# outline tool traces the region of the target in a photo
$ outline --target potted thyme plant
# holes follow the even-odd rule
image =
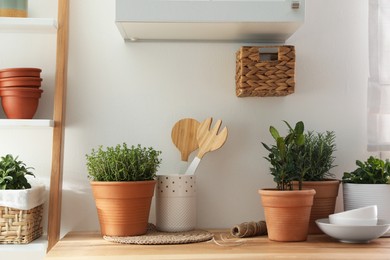
[[[161,162],[159,158],[161,151],[157,151],[152,148],[141,147],[141,145],[128,147],[126,143],[112,147],[107,147],[105,150],[101,145],[97,150],[93,149],[91,153],[86,155],[88,174],[92,188],[98,213],[101,230],[102,235],[115,236],[129,236],[146,234],[151,203],[156,182],[155,178],[157,170]]]
[[[43,212],[43,208],[45,187],[42,185],[36,185],[32,186],[26,177],[29,176],[35,177],[32,171],[33,167],[28,167],[24,162],[15,157],[10,154],[0,157],[0,216],[0,227],[13,227],[2,229],[0,239],[0,244],[26,244],[40,237],[43,233],[43,229],[41,225]],[[23,230],[19,235],[15,236],[15,230]]]
[[[336,180],[334,174],[330,172],[336,165],[334,163],[335,159],[334,152],[336,151],[335,134],[333,131],[319,132],[309,131],[303,135],[306,137],[303,149],[304,169],[306,169],[305,175],[303,177],[302,187],[307,189],[311,188],[316,191],[311,212],[309,227],[309,234],[319,234],[323,233],[318,227],[314,220],[323,218],[327,218],[329,214],[333,214],[335,210],[336,200],[338,195],[340,180]],[[294,185],[298,186],[297,181]]]
[[[390,205],[388,202],[388,198],[390,198],[390,162],[388,159],[384,160],[371,156],[364,162],[357,160],[356,161],[357,168],[351,172],[345,172],[342,178],[343,186],[344,206],[344,210],[349,210],[372,205],[377,205],[378,209],[378,218],[383,219],[390,219]],[[390,235],[389,231],[386,235]]]
[[[304,125],[302,121],[296,123],[293,129],[288,122],[284,121],[288,128],[288,134],[284,137],[281,136],[276,128],[271,126],[269,130],[276,143],[270,146],[262,142],[262,144],[269,153],[267,157],[263,157],[271,163],[270,172],[277,185],[276,189],[263,189],[259,190],[263,207],[264,207],[269,240],[278,241],[304,241],[307,239],[310,213],[315,193],[315,189],[302,189],[302,182],[307,170],[304,164],[304,146],[305,142],[304,129]],[[297,190],[294,190],[293,180],[298,180]]]

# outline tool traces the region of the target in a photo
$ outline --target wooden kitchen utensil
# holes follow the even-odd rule
[[[197,130],[200,124],[197,120],[190,118],[184,118],[175,123],[174,127],[172,129],[171,136],[172,140],[175,145],[179,150],[181,154],[181,161],[188,161],[189,154],[197,149],[198,149],[198,143],[196,135],[197,135]]]
[[[193,175],[195,172],[203,156],[208,152],[216,150],[220,148],[226,142],[228,131],[226,127],[218,134],[219,129],[221,125],[222,121],[218,120],[212,129],[210,131],[210,127],[212,122],[212,118],[208,118],[200,124],[197,133],[197,137],[199,148],[198,154],[193,160],[185,173],[187,175]]]

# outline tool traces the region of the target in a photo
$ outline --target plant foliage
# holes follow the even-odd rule
[[[268,156],[264,158],[271,163],[270,171],[273,176],[279,190],[292,190],[293,188],[292,181],[297,180],[300,182],[299,189],[301,189],[301,183],[307,169],[304,168],[304,145],[305,141],[304,128],[304,123],[301,121],[297,122],[293,129],[288,122],[284,121],[287,126],[289,131],[285,138],[281,136],[276,128],[272,126],[270,126],[269,130],[276,143],[270,146],[262,142],[265,149],[269,152]]]
[[[12,155],[8,154],[6,156],[2,156],[0,160],[0,190],[17,189],[26,189],[31,188],[31,186],[26,178],[26,175],[30,175],[35,177],[33,173],[30,170],[34,168],[30,167],[26,167],[26,164],[18,159],[18,156],[14,158]]]
[[[90,180],[95,181],[141,181],[152,180],[155,178],[157,170],[162,160],[158,158],[162,151],[156,151],[151,147],[147,148],[140,145],[128,147],[126,143],[121,144],[123,145],[118,144],[116,147],[108,147],[105,151],[101,145],[97,150],[93,149],[91,153],[86,155],[87,163],[86,163]]]
[[[334,165],[335,158],[333,154],[336,150],[335,137],[335,133],[332,131],[327,131],[324,133],[314,133],[313,131],[309,131],[309,132],[305,134],[304,157],[304,165],[307,170],[303,178],[304,181],[320,181],[325,179],[334,178],[334,174],[329,171],[337,165]]]
[[[390,184],[390,163],[388,159],[384,160],[370,156],[367,161],[363,162],[356,160],[357,169],[352,172],[345,172],[341,180],[345,183],[349,183],[372,184]]]

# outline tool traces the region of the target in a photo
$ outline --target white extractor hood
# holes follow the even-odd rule
[[[116,24],[123,38],[130,41],[219,41],[234,42],[283,43],[304,23],[305,9],[305,0],[187,0],[116,0]]]

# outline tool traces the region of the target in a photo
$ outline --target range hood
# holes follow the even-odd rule
[[[305,0],[183,0],[116,0],[116,24],[123,38],[128,41],[209,41],[261,43],[283,43],[304,23],[305,9]]]

